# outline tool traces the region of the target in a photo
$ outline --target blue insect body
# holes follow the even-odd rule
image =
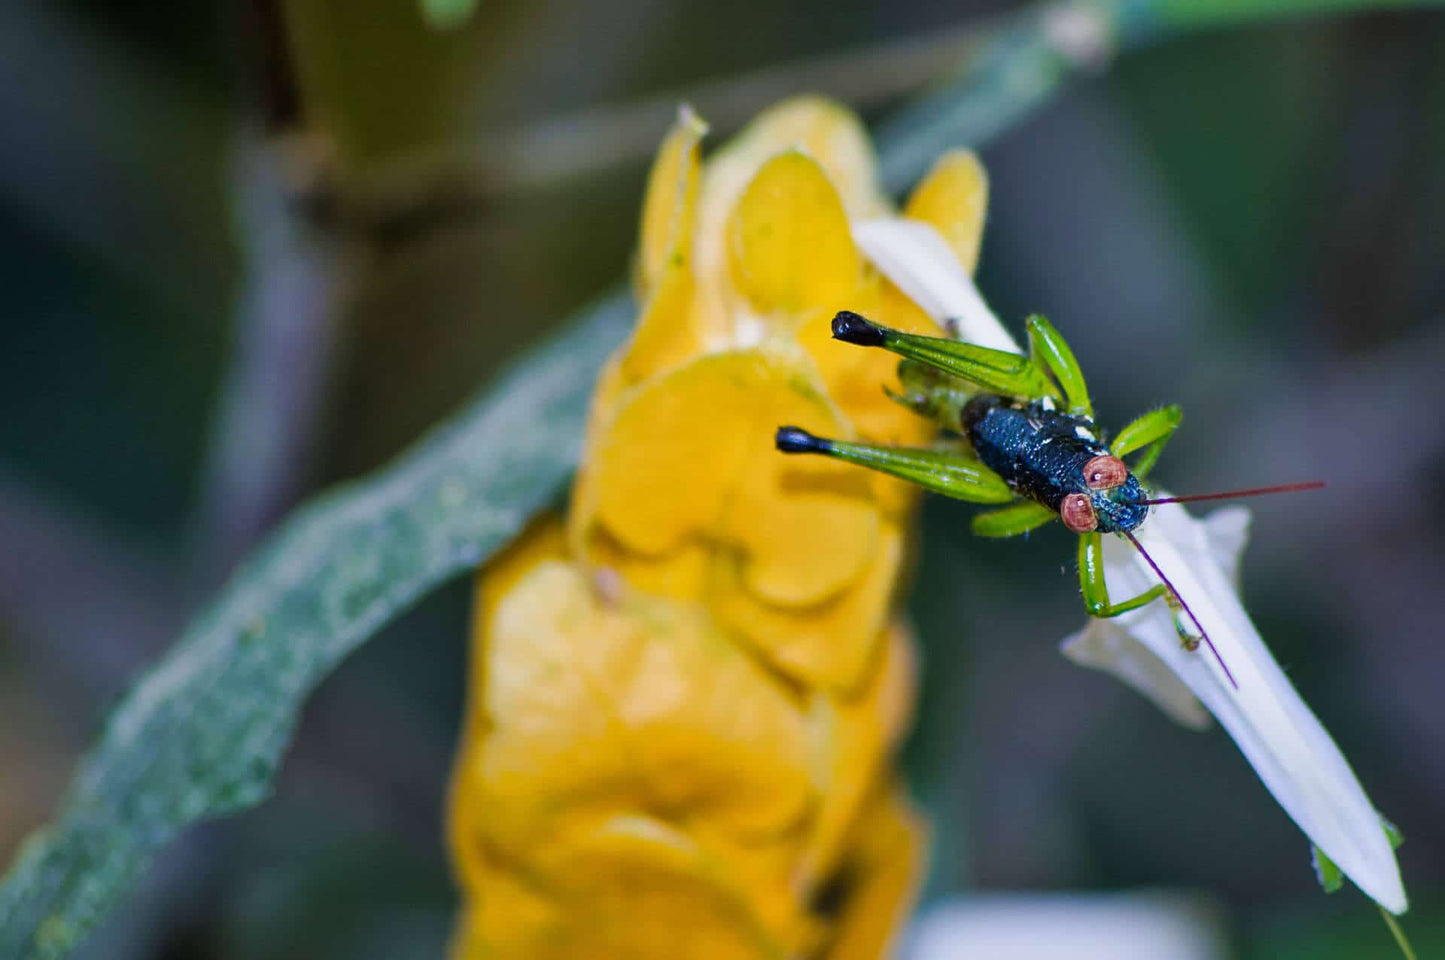
[[[1123,482],[1100,489],[1099,479],[1088,476],[1090,464],[1098,465],[1103,457],[1118,463],[1107,446],[1099,440],[1092,419],[1060,412],[1051,398],[1022,402],[994,394],[980,394],[971,399],[962,410],[961,425],[979,461],[997,474],[1019,495],[1064,516],[1066,499],[1073,493],[1087,498],[1095,521],[1093,528],[1104,534],[1134,531],[1147,517],[1146,495],[1138,478],[1125,468]]]

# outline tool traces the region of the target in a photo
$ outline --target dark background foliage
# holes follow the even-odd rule
[[[43,820],[112,702],[261,534],[305,493],[377,466],[469,395],[503,360],[627,271],[646,161],[677,98],[694,98],[722,136],[752,111],[803,86],[842,94],[876,119],[920,82],[960,29],[1009,5],[920,0],[715,4],[630,0],[489,0],[463,30],[436,33],[402,0],[189,7],[13,0],[0,19],[0,559],[0,857]],[[1437,629],[1445,610],[1445,417],[1445,14],[1387,12],[1211,32],[1125,56],[983,150],[994,188],[979,284],[1006,319],[1043,310],[1071,337],[1106,422],[1120,423],[1153,403],[1182,402],[1187,418],[1159,473],[1180,492],[1324,477],[1326,492],[1258,503],[1244,590],[1260,628],[1381,807],[1406,833],[1402,864],[1416,906],[1406,921],[1423,953],[1445,949],[1445,652]],[[931,896],[962,890],[1187,888],[1209,892],[1245,955],[1376,956],[1384,934],[1361,896],[1321,897],[1309,876],[1306,844],[1222,734],[1181,731],[1130,692],[1057,656],[1055,642],[1082,623],[1069,539],[1057,530],[1002,544],[969,538],[966,508],[931,502],[912,601],[929,664],[907,767],[938,828]],[[86,957],[436,956],[453,909],[438,819],[460,709],[467,587],[457,583],[406,617],[349,661],[312,701],[274,800],[241,817],[196,829],[168,851],[135,901],[98,933]]]

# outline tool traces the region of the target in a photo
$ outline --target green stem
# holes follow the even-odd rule
[[[896,113],[878,132],[883,182],[890,192],[900,193],[925,173],[935,157],[950,148],[985,144],[1049,100],[1076,72],[1098,73],[1120,54],[1190,33],[1271,19],[1445,6],[1445,0],[1057,0],[1029,7],[993,33],[951,83]]]
[[[1170,31],[1196,30],[1213,26],[1236,26],[1259,20],[1317,16],[1335,14],[1344,15],[1377,11],[1440,7],[1443,0],[1157,0],[1154,20]]]
[[[1377,904],[1380,913],[1406,960],[1416,960],[1416,956],[1407,938],[1396,917],[1383,907]]]

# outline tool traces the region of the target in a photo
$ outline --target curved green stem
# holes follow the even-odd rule
[[[1386,9],[1431,8],[1445,7],[1445,0],[1064,0],[1038,4],[1015,15],[987,37],[953,82],[896,114],[878,130],[882,178],[890,191],[901,192],[923,175],[938,154],[950,148],[985,144],[1048,101],[1074,73],[1098,73],[1121,54],[1191,33],[1266,20],[1331,13],[1340,15]]]

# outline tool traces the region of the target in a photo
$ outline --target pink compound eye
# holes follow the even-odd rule
[[[1086,533],[1096,529],[1097,521],[1094,509],[1087,494],[1071,493],[1065,496],[1060,506],[1060,517],[1067,528],[1076,533]]]
[[[1128,470],[1123,461],[1113,455],[1100,455],[1091,459],[1084,465],[1083,474],[1086,487],[1091,490],[1108,490],[1122,485],[1128,478]]]

